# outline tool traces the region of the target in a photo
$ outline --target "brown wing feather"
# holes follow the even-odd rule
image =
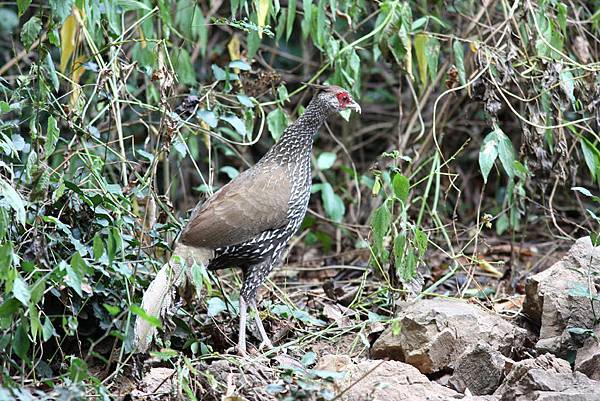
[[[287,223],[287,212],[291,191],[291,183],[283,168],[263,169],[248,169],[222,188],[201,205],[197,206],[192,215],[181,236],[181,242],[189,246],[214,248],[228,246],[244,242],[266,230],[273,229],[283,226]]]

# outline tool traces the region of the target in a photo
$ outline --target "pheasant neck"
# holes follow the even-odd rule
[[[287,127],[277,144],[275,144],[269,153],[273,156],[285,162],[304,156],[311,151],[313,143],[313,138],[328,117],[328,113],[325,106],[315,98],[308,106],[302,116],[297,119],[294,123]]]

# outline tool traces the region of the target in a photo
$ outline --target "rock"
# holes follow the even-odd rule
[[[589,236],[577,240],[564,258],[546,270],[528,278],[526,282],[526,297],[523,307],[524,313],[540,328],[539,337],[536,347],[540,352],[550,352],[561,357],[566,357],[567,353],[575,349],[577,344],[567,329],[572,328],[592,328],[594,319],[590,299],[583,295],[590,290],[592,295],[597,295],[594,285],[588,286],[588,278],[590,274],[600,274],[600,247],[593,247]],[[600,310],[600,302],[596,302],[595,310]]]
[[[584,373],[591,379],[600,380],[600,326],[595,329],[595,337],[591,337],[585,340],[583,347],[577,350],[577,354],[575,362],[575,370]]]
[[[148,396],[157,396],[159,395],[167,397],[171,396],[176,396],[175,388],[174,384],[177,379],[177,373],[175,369],[163,367],[153,367],[144,375],[139,387],[131,392],[131,397],[135,400],[142,400],[147,399]]]
[[[429,379],[412,366],[401,362],[391,361],[366,360],[348,367],[348,374],[339,388],[348,390],[341,396],[341,400],[352,401],[376,400],[395,401],[445,401],[457,399],[461,399],[463,395],[429,380]]]
[[[485,395],[492,394],[499,386],[504,376],[506,358],[500,352],[493,349],[486,343],[478,343],[475,347],[468,350],[460,356],[455,365],[455,369],[449,381],[450,385],[459,392],[463,393],[468,389],[473,395]]]
[[[533,359],[528,359],[515,363],[505,380],[493,395],[500,396],[500,401],[568,401],[600,401],[600,382],[595,381],[578,372],[572,373],[568,362],[548,353]]]
[[[455,361],[468,348],[480,342],[488,343],[491,348],[509,357],[521,349],[527,337],[527,331],[515,326],[502,318],[476,305],[448,299],[427,299],[408,304],[399,315],[400,334],[394,337],[391,326],[387,328],[382,335],[373,345],[371,352],[373,358],[398,360],[413,365],[426,374],[438,372],[454,368]]]

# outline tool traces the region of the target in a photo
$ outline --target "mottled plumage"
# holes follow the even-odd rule
[[[256,292],[271,271],[280,264],[285,247],[302,222],[306,212],[310,195],[311,181],[311,153],[314,135],[331,113],[350,108],[360,112],[360,108],[343,88],[332,86],[326,88],[314,97],[301,117],[287,128],[280,139],[258,163],[235,178],[194,210],[180,237],[177,249],[186,249],[178,253],[187,255],[190,249],[203,249],[212,255],[207,267],[212,270],[233,267],[243,268],[244,277],[240,300],[240,331],[238,350],[245,353],[246,306],[256,309]],[[257,313],[256,320],[264,345],[271,345]]]

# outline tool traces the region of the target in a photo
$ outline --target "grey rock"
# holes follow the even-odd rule
[[[352,401],[378,400],[393,401],[444,401],[461,399],[463,395],[429,380],[428,378],[411,365],[395,361],[387,361],[367,360],[348,366],[347,375],[340,387],[342,389],[349,389],[342,395],[341,400]]]
[[[495,391],[494,395],[499,396],[501,401],[568,401],[600,401],[600,382],[595,381],[578,372],[572,373],[568,362],[548,353],[533,359],[528,359],[515,363],[501,386]]]
[[[499,351],[492,349],[487,343],[478,343],[476,346],[468,350],[457,360],[455,369],[449,381],[450,385],[459,392],[463,393],[468,389],[473,395],[485,395],[492,394],[499,386],[504,376],[506,362],[506,358]]]
[[[575,362],[575,370],[584,373],[591,379],[600,380],[600,326],[595,328],[595,336],[587,339],[582,347],[577,350],[577,354]]]
[[[591,303],[589,297],[581,296],[581,292],[590,291],[593,296],[597,294],[595,287],[589,284],[593,274],[600,274],[600,247],[593,247],[589,236],[577,240],[564,258],[546,270],[528,278],[526,284],[526,296],[523,308],[524,313],[540,328],[539,338],[535,348],[541,352],[550,352],[561,357],[566,357],[567,353],[577,347],[578,338],[569,333],[568,328],[592,328],[594,318]],[[595,301],[595,309],[600,311],[600,302]]]
[[[401,327],[399,335],[394,336],[391,327],[387,328],[382,335],[373,345],[371,352],[372,357],[382,359],[390,359],[408,363],[418,368],[423,373],[428,374],[454,368],[457,360],[469,347],[481,342],[487,343],[491,348],[509,357],[521,349],[528,335],[527,331],[515,326],[502,318],[476,305],[455,300],[441,299],[428,299],[406,304],[399,317]]]

